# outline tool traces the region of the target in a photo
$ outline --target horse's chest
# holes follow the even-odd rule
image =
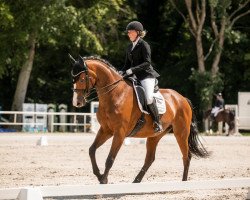
[[[111,130],[113,122],[117,120],[118,120],[118,119],[114,111],[114,109],[104,108],[102,108],[98,110],[97,117],[99,121],[102,126],[108,126]]]

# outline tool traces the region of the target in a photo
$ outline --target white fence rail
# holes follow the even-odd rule
[[[0,189],[0,200],[8,200],[12,199],[25,200],[43,200],[44,197],[67,197],[92,195],[115,194],[130,194],[153,193],[158,192],[179,191],[202,190],[224,189],[229,188],[246,188],[250,189],[250,178],[244,178],[240,179],[229,179],[215,180],[185,181],[187,182],[177,181],[160,182],[150,183],[137,183],[125,184],[127,183],[119,184],[95,185],[79,185],[74,186],[70,185],[62,186],[47,186],[24,188],[16,188]],[[248,190],[248,194],[246,194],[246,199],[250,199],[250,195]]]
[[[14,111],[0,111],[0,116],[2,117],[8,115],[8,117],[14,120],[10,121],[6,120],[6,118],[2,118],[5,120],[0,120],[0,126],[3,125],[13,126],[20,125],[41,126],[45,126],[46,130],[48,128],[50,132],[54,132],[55,130],[55,126],[70,126],[74,127],[74,132],[76,132],[76,130],[75,129],[81,126],[83,127],[83,131],[87,133],[87,129],[91,129],[91,118],[96,116],[96,114],[87,113],[83,113],[63,112],[34,112]],[[23,115],[31,115],[35,117],[36,116],[43,116],[47,118],[47,124],[44,124],[40,122],[31,122],[29,123],[21,121],[23,120],[18,120],[18,118],[23,119]],[[61,122],[57,119],[56,121],[57,116],[70,116],[70,118],[71,119],[65,120],[69,122]],[[80,120],[82,121],[80,123],[79,121],[79,117],[84,118]],[[22,117],[18,117],[19,114]]]

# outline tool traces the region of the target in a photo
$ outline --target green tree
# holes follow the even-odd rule
[[[12,106],[12,110],[22,110],[22,104],[25,100],[26,95],[31,73],[34,63],[35,53],[40,47],[45,46],[56,49],[62,48],[66,48],[68,52],[79,53],[79,51],[87,52],[90,54],[107,54],[107,48],[104,48],[107,36],[113,37],[115,33],[113,33],[118,22],[119,18],[125,17],[125,13],[130,11],[124,4],[124,0],[113,0],[107,1],[101,0],[81,2],[77,1],[58,0],[46,1],[39,0],[34,2],[26,0],[20,0],[14,1],[4,0],[0,8],[5,10],[5,14],[1,12],[1,17],[5,19],[0,26],[6,26],[5,30],[0,33],[0,37],[5,39],[5,43],[0,50],[7,53],[1,55],[3,62],[0,66],[2,75],[11,69],[14,73],[19,69],[21,69],[19,76]]]
[[[171,0],[171,2],[186,23],[186,25],[195,40],[196,50],[198,69],[193,71],[192,77],[190,78],[196,82],[196,92],[200,99],[203,110],[211,106],[211,102],[214,91],[215,92],[222,89],[223,84],[219,70],[221,58],[224,46],[225,38],[230,39],[236,32],[232,29],[237,21],[250,13],[249,7],[250,1],[248,0],[240,0],[235,3],[235,1],[229,0],[198,0],[194,1],[190,0],[185,0],[186,13],[177,7],[177,1]],[[203,42],[210,43],[210,47],[205,46]],[[237,34],[240,40],[242,35],[238,32]]]

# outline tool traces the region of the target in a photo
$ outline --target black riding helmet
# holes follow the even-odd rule
[[[126,32],[130,30],[143,31],[144,31],[143,26],[139,21],[133,21],[129,23],[126,28]]]

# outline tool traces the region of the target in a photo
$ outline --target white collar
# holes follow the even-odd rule
[[[138,42],[140,38],[139,36],[133,43],[132,41],[132,45],[133,45],[132,49],[135,47]]]

